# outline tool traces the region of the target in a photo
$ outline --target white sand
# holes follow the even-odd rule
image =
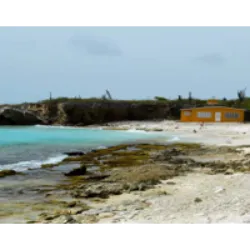
[[[165,181],[153,190],[131,195],[125,194],[116,197],[112,197],[108,200],[106,205],[116,207],[126,201],[145,201],[151,205],[143,210],[136,210],[128,205],[126,210],[112,212],[110,217],[102,219],[99,223],[250,223],[250,174],[244,173],[229,175],[217,174],[219,175],[208,175],[201,173],[191,173],[186,176],[174,178],[175,185],[168,185]],[[166,133],[170,133],[177,136],[182,140],[191,139],[194,141],[206,144],[235,146],[240,145],[250,145],[250,124],[226,123],[221,123],[205,124],[204,128],[200,129],[200,123],[183,123],[172,121],[164,121],[162,122],[125,122],[113,123],[112,126],[127,129],[162,129]],[[241,156],[246,157],[245,155],[250,153],[250,148],[243,148]],[[163,191],[167,191],[170,195],[159,195]],[[194,201],[198,196],[202,201],[197,203]],[[193,133],[194,129],[198,133]]]
[[[140,195],[128,197],[128,195],[121,195],[119,198],[121,203],[130,200],[145,200],[151,204],[148,208],[141,210],[135,210],[128,207],[127,211],[118,212],[111,218],[102,219],[99,223],[173,223],[250,223],[250,174],[236,174],[227,176],[223,175],[206,175],[198,174],[190,174],[184,177],[178,177],[173,180],[177,185],[167,185],[165,182],[155,189],[151,190],[152,196],[146,198],[146,191]],[[170,195],[157,195],[157,190],[166,190]],[[108,203],[111,204],[117,204],[117,198],[111,198]],[[202,201],[197,203],[194,201],[198,196]]]
[[[166,134],[171,135],[177,140],[186,141],[193,141],[200,142],[205,144],[224,145],[250,145],[250,124],[236,123],[206,123],[202,129],[199,123],[183,123],[174,121],[170,121],[152,122],[154,121],[146,122],[142,122],[122,122],[112,123],[111,126],[116,128],[134,130],[149,130],[162,129]],[[196,133],[193,133],[195,129]]]

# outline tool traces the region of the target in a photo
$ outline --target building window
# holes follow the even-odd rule
[[[191,112],[189,111],[185,111],[184,114],[184,116],[190,116],[191,114]]]
[[[239,117],[239,113],[233,112],[226,112],[225,114],[225,118],[230,119],[238,119]]]
[[[212,115],[211,112],[198,112],[197,115],[198,118],[211,118]]]

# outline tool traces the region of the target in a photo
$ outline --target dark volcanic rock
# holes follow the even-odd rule
[[[0,125],[28,125],[45,124],[45,121],[44,121],[40,118],[31,112],[8,107],[7,107],[0,109]]]
[[[65,176],[76,176],[85,175],[86,173],[86,166],[84,165],[83,164],[80,168],[74,169],[71,171],[67,173],[65,173]]]
[[[73,151],[71,152],[65,152],[64,154],[68,155],[69,156],[80,156],[85,155],[85,153],[81,151]]]

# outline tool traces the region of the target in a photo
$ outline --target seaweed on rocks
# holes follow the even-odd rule
[[[5,176],[10,176],[20,174],[22,174],[14,170],[1,170],[0,173],[0,178],[7,177]]]

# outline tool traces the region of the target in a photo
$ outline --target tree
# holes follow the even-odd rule
[[[193,99],[192,96],[192,92],[189,92],[189,98],[188,96],[189,104],[191,104]]]
[[[241,103],[245,100],[246,94],[246,88],[237,92],[239,102]]]
[[[181,101],[182,101],[182,96],[180,95],[178,95],[178,100]]]
[[[106,100],[107,99],[105,94],[103,94],[101,98],[102,100]]]
[[[108,96],[108,99],[112,100],[112,98],[110,93],[107,89],[106,91],[106,95]]]
[[[158,101],[166,101],[167,99],[163,97],[157,96],[155,96],[154,99]]]

